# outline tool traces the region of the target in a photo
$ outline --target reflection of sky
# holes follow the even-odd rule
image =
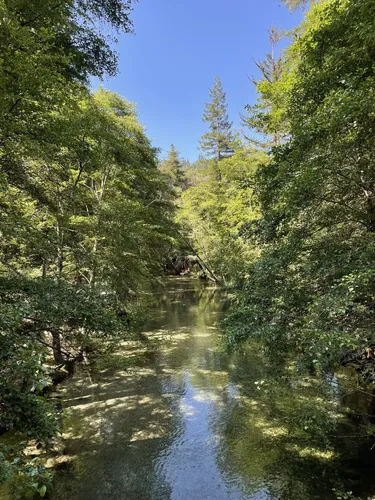
[[[218,351],[217,329],[213,326],[217,318],[217,309],[214,302],[209,302],[209,306],[205,308],[195,304],[183,312],[191,315],[189,331],[183,341],[175,345],[176,353],[162,349],[163,364],[168,366],[172,359],[178,359],[179,375],[174,374],[170,379],[179,378],[181,391],[176,409],[179,414],[179,425],[180,431],[157,462],[158,470],[163,471],[163,475],[169,485],[171,500],[194,499],[210,500],[239,499],[264,499],[270,497],[258,481],[249,481],[245,488],[241,476],[225,467],[227,451],[223,434],[231,409],[239,397],[239,392],[236,386],[228,382],[228,356]],[[179,314],[172,316],[177,323],[184,324],[184,318],[179,317],[183,309],[179,309]],[[174,330],[172,339],[178,338],[181,327]],[[224,467],[219,467],[220,462]]]
[[[227,499],[244,499],[243,493],[234,485],[228,484],[221,475],[216,463],[217,444],[220,439],[219,435],[215,433],[212,427],[210,413],[214,412],[218,397],[209,390],[196,389],[191,385],[189,375],[185,375],[184,379],[185,393],[180,402],[180,410],[183,421],[183,432],[170,446],[165,456],[160,461],[158,466],[164,469],[171,491],[171,500],[188,499],[210,499],[214,500]]]

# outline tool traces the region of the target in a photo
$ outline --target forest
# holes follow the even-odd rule
[[[118,33],[133,33],[133,0],[0,0],[0,436],[11,435],[11,440],[0,442],[0,483],[12,483],[13,498],[47,497],[53,485],[53,474],[42,461],[26,452],[32,442],[45,451],[51,448],[61,429],[61,412],[49,395],[62,380],[73,377],[82,364],[93,366],[127,339],[143,342],[140,329],[152,306],[154,294],[170,275],[193,276],[219,288],[226,297],[226,310],[221,322],[221,339],[227,352],[240,352],[256,341],[265,357],[317,376],[343,366],[355,370],[358,389],[372,393],[375,380],[375,142],[375,4],[373,0],[284,0],[283,8],[302,10],[304,20],[291,33],[269,27],[269,52],[257,63],[258,75],[249,85],[256,85],[257,102],[242,104],[240,131],[229,120],[227,97],[219,76],[213,77],[202,118],[207,130],[199,142],[200,156],[196,162],[181,157],[176,143],[163,158],[139,121],[135,104],[101,86],[96,92],[91,89],[90,79],[117,75],[118,58],[113,41]],[[374,424],[366,422],[365,434],[375,440]],[[336,498],[355,498],[346,492]]]

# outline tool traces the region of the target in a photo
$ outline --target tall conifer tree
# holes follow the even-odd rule
[[[183,170],[183,164],[178,152],[172,143],[166,159],[160,163],[160,170],[166,174],[171,180],[172,184],[176,187],[183,187],[185,182],[185,176]]]
[[[229,119],[227,108],[226,95],[223,89],[220,79],[216,76],[213,88],[210,91],[211,101],[206,103],[202,121],[209,123],[209,131],[203,135],[200,141],[200,149],[218,162],[227,157],[233,155],[233,142],[232,123]]]

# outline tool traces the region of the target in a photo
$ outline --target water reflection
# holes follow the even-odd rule
[[[351,490],[365,499],[375,492],[371,477],[375,471],[370,442],[353,436],[358,434],[358,421],[367,419],[369,398],[349,391],[345,376],[326,381],[298,375],[280,360],[276,367],[266,363],[255,345],[240,355],[229,355],[221,351],[216,324],[220,313],[220,298],[215,288],[202,286],[198,281],[175,279],[170,284],[153,313],[145,332],[155,342],[150,349],[134,344],[125,346],[120,353],[131,361],[128,370],[108,370],[95,374],[83,373],[64,386],[64,426],[65,460],[57,469],[53,499],[93,500],[106,498],[130,500],[227,499],[295,499],[335,498],[331,488]],[[344,406],[350,406],[352,421],[342,414]]]

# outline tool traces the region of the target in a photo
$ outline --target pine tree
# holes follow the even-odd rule
[[[173,186],[183,188],[185,183],[185,176],[183,170],[183,163],[180,158],[179,153],[176,149],[174,145],[172,144],[168,153],[167,159],[161,162],[160,166],[160,170],[167,175],[170,179]]]
[[[200,149],[219,162],[223,159],[233,154],[233,144],[232,124],[229,120],[227,109],[226,95],[223,89],[220,79],[216,76],[213,88],[210,91],[211,101],[205,104],[205,108],[203,116],[203,121],[209,123],[209,131],[203,135],[200,141]]]

